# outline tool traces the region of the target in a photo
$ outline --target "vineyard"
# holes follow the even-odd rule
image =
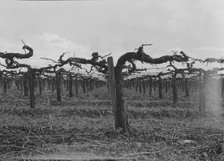
[[[28,59],[35,55],[35,50],[23,42],[24,53],[10,52],[0,52],[1,67],[0,74],[0,160],[116,160],[162,160],[167,161],[176,160],[189,161],[208,160],[217,161],[224,160],[223,144],[224,140],[224,121],[223,117],[224,95],[223,58],[212,58],[202,59],[194,58],[182,51],[176,51],[158,58],[152,58],[149,53],[144,52],[144,48],[153,44],[143,44],[135,50],[124,54],[115,62],[110,54],[104,55],[94,52],[89,59],[74,57],[65,58],[67,53],[62,53],[57,60],[42,57],[43,61],[50,61],[50,66],[35,68],[30,64],[22,63],[20,59]],[[144,68],[139,67],[139,64],[145,64]]]

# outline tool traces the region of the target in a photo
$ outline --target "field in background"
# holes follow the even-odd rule
[[[165,93],[162,100],[158,98],[158,92],[154,91],[153,96],[141,94],[135,91],[125,89],[125,100],[128,111],[128,117],[131,128],[131,132],[130,136],[122,135],[119,130],[114,130],[113,125],[113,120],[112,107],[108,91],[106,87],[96,89],[86,94],[80,93],[72,98],[69,98],[65,92],[61,103],[56,102],[56,94],[45,91],[42,96],[37,94],[36,98],[37,102],[37,106],[34,110],[29,108],[29,99],[25,97],[13,86],[6,95],[1,94],[0,99],[0,159],[5,160],[9,160],[18,158],[47,159],[101,159],[109,158],[123,160],[162,160],[166,161],[173,160],[191,161],[198,160],[224,160],[224,155],[220,149],[221,144],[223,140],[224,121],[222,113],[212,113],[202,116],[198,114],[198,97],[197,93],[193,93],[189,98],[183,96],[185,94],[178,90],[179,98],[177,105],[173,106],[171,93]],[[212,102],[211,107],[216,105]]]

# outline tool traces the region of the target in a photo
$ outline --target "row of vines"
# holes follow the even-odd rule
[[[0,65],[4,68],[0,72],[0,84],[2,88],[2,93],[7,93],[14,82],[19,91],[26,96],[29,96],[30,103],[30,108],[35,108],[36,104],[35,99],[35,95],[37,92],[41,95],[43,91],[47,89],[57,93],[57,101],[61,102],[62,100],[61,94],[62,86],[68,91],[69,98],[74,96],[73,87],[75,88],[75,95],[78,95],[81,88],[83,93],[85,93],[99,87],[106,85],[111,92],[112,103],[114,116],[115,128],[121,128],[123,132],[128,134],[130,131],[130,127],[128,121],[128,115],[124,99],[124,88],[129,88],[141,93],[152,95],[152,91],[158,91],[159,98],[162,99],[164,94],[168,92],[168,90],[172,90],[173,106],[178,102],[178,90],[182,90],[185,92],[185,96],[188,97],[193,91],[198,93],[199,99],[199,106],[198,111],[201,113],[205,113],[206,109],[206,88],[209,81],[217,81],[220,86],[219,91],[220,97],[224,95],[224,80],[222,76],[223,75],[218,73],[224,69],[222,68],[215,68],[208,70],[196,67],[195,63],[213,63],[224,64],[224,59],[208,58],[204,60],[193,58],[182,51],[167,55],[157,58],[153,58],[146,54],[143,48],[152,44],[143,44],[135,52],[128,52],[121,56],[114,65],[113,59],[110,55],[101,56],[96,52],[92,53],[92,57],[89,59],[74,57],[64,58],[65,53],[62,54],[57,61],[46,58],[54,63],[46,67],[34,68],[29,64],[24,64],[19,62],[18,59],[26,59],[31,58],[34,54],[34,50],[29,46],[25,44],[23,47],[25,54],[19,53],[0,52],[0,57],[6,62]],[[145,69],[138,69],[136,61],[152,65],[168,64],[166,70],[158,72],[157,74],[143,74]],[[80,73],[64,68],[65,65],[69,65],[71,68],[84,69],[87,74]],[[104,75],[100,77],[94,77],[89,74],[94,71]],[[91,66],[89,70],[83,68],[83,64]],[[177,63],[182,63],[182,68],[177,67]]]

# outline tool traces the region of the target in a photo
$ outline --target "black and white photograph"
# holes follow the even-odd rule
[[[224,0],[219,0],[0,0],[0,161],[224,161]]]

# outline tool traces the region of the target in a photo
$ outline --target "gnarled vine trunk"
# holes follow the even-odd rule
[[[24,92],[24,96],[28,96],[28,72],[26,73],[24,73],[23,78],[23,86]]]
[[[116,94],[116,102],[115,100],[116,105],[115,110],[116,108],[115,115],[115,128],[122,128],[124,132],[130,133],[129,132],[129,128],[127,112],[126,106],[125,106],[123,93],[124,81],[122,73],[122,70],[124,66],[127,61],[131,63],[132,65],[132,69],[127,72],[130,72],[135,71],[136,67],[133,61],[133,60],[137,60],[148,63],[155,64],[160,64],[164,63],[168,61],[176,61],[181,62],[186,61],[189,59],[188,58],[182,51],[181,54],[183,55],[165,56],[158,58],[154,58],[154,59],[144,53],[143,48],[144,47],[140,47],[138,51],[139,52],[129,52],[121,56],[118,60],[114,71],[115,71]],[[108,62],[108,68],[110,68],[109,61]]]
[[[56,85],[57,97],[57,101],[60,102],[61,102],[61,79],[62,75],[60,70],[56,72]]]
[[[189,95],[189,91],[188,78],[185,78],[185,96],[188,97]]]
[[[152,78],[150,78],[149,81],[149,94],[151,97],[152,93],[152,87],[153,81],[152,83]]]
[[[39,90],[39,94],[42,95],[43,85],[43,81],[40,76],[38,79]]]
[[[122,128],[124,132],[129,133],[129,126],[128,121],[127,110],[125,105],[123,93],[124,83],[122,76],[122,75],[121,71],[117,70],[115,70],[115,75],[116,89],[116,93],[117,99],[116,103],[117,111],[115,112],[116,118],[115,124],[115,128]]]
[[[7,78],[5,76],[3,79],[3,93],[6,94],[7,92],[8,87],[7,84]]]
[[[73,82],[72,75],[73,74],[69,73],[69,97],[73,97]]]
[[[28,74],[29,84],[30,98],[30,106],[31,108],[35,108],[35,98],[34,94],[35,82],[35,71],[33,69],[29,68],[28,69]]]
[[[162,95],[162,81],[160,75],[159,77],[159,81],[158,79],[159,87],[158,85],[159,89],[159,98],[162,99],[163,98]]]
[[[78,77],[76,73],[75,78],[75,90],[77,96],[78,94]]]
[[[172,77],[172,82],[173,96],[173,103],[175,104],[177,101],[177,92],[176,81],[176,77],[177,73],[175,72]]]
[[[223,98],[224,94],[224,78],[222,78],[222,94],[221,92]]]

